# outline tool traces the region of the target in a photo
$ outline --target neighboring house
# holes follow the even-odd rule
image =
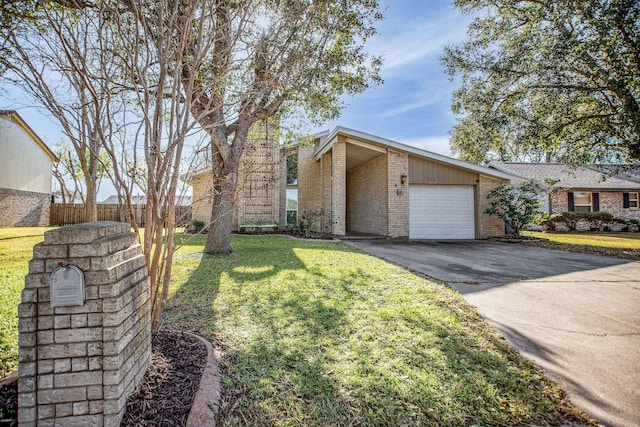
[[[274,224],[284,229],[288,221],[312,217],[317,218],[316,228],[323,229],[338,237],[353,233],[373,234],[394,238],[427,239],[478,239],[504,235],[504,222],[485,213],[488,206],[487,195],[492,189],[504,184],[513,184],[523,181],[513,174],[476,165],[347,128],[337,127],[333,131],[317,134],[313,145],[302,145],[281,149],[268,138],[258,140],[246,151],[242,169],[239,174],[238,196],[235,208],[234,229],[253,224]],[[194,173],[190,182],[194,188],[193,218],[208,222],[211,210],[211,172]]]
[[[545,212],[550,214],[570,211],[579,212],[590,212],[605,211],[610,213],[616,217],[628,220],[640,220],[639,200],[640,188],[640,176],[637,170],[619,172],[614,166],[599,166],[581,167],[572,169],[563,164],[551,163],[520,163],[494,162],[489,166],[503,172],[516,174],[526,179],[534,179],[541,182],[548,180],[553,183],[548,190],[548,195],[541,207]]]
[[[52,164],[58,160],[56,156],[15,111],[0,111],[0,226],[42,226],[49,225],[49,220],[51,197]]]

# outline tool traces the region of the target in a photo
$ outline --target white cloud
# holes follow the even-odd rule
[[[443,53],[443,47],[448,43],[462,40],[465,35],[469,20],[458,12],[450,9],[435,16],[431,15],[435,12],[426,4],[417,3],[403,11],[397,10],[395,4],[389,5],[390,21],[380,29],[380,37],[372,41],[372,51],[383,52],[384,58],[384,72],[392,71],[397,72],[409,65],[427,58],[439,56]],[[398,3],[397,8],[403,8]]]
[[[388,118],[399,115],[407,113],[414,110],[429,106],[434,105],[440,102],[439,99],[433,99],[435,98],[428,99],[424,98],[421,100],[416,102],[410,103],[406,103],[397,107],[389,109],[378,114],[374,114],[375,117],[384,118]]]
[[[428,151],[439,154],[448,156],[452,156],[449,144],[449,137],[445,136],[437,136],[435,137],[427,137],[419,138],[411,140],[401,140],[402,143]]]

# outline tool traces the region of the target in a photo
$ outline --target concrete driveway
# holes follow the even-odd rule
[[[460,293],[524,355],[544,369],[550,377],[564,386],[572,401],[604,425],[619,426],[640,426],[640,262],[486,241],[422,241],[354,240],[344,242],[373,254],[445,282]]]

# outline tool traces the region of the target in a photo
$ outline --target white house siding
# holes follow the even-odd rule
[[[0,188],[47,194],[51,194],[52,160],[47,154],[22,127],[8,116],[0,117]]]
[[[49,225],[50,202],[52,171],[52,159],[27,131],[19,124],[14,121],[10,115],[2,115],[0,119],[0,226],[24,226]]]

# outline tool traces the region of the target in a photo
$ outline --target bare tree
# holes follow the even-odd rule
[[[184,171],[181,167],[184,147],[196,124],[190,112],[197,94],[194,75],[188,69],[198,69],[210,54],[214,35],[207,30],[214,13],[211,2],[204,0],[195,1],[170,3],[150,1],[104,4],[110,7],[109,14],[113,29],[114,56],[123,68],[126,78],[121,83],[133,97],[132,102],[141,119],[134,138],[143,154],[146,186],[147,205],[144,238],[144,250],[151,279],[151,292],[154,332],[160,327],[160,318],[168,296],[175,243],[176,198],[180,190],[179,178]]]
[[[64,117],[72,107],[80,113],[75,122],[63,124],[64,130],[86,144],[82,153],[97,157],[99,150],[106,150],[113,162],[111,173],[131,210],[131,169],[115,141],[115,134],[133,143],[134,172],[137,158],[143,158],[146,178],[147,213],[143,243],[151,281],[153,330],[157,330],[168,293],[175,242],[175,204],[185,143],[195,124],[210,136],[215,194],[206,252],[229,252],[232,212],[240,160],[251,126],[258,121],[299,109],[319,121],[337,116],[340,110],[339,97],[345,93],[357,93],[379,80],[379,59],[370,57],[364,50],[364,42],[375,33],[373,22],[380,18],[375,0],[331,1],[316,3],[252,0],[204,0],[168,2],[103,0],[93,3],[54,2],[46,4],[43,14],[51,28],[43,33],[56,35],[57,39],[42,39],[51,63],[59,65],[53,75],[65,77],[81,101],[71,105],[58,103],[50,84],[52,73],[34,63],[27,47],[38,48],[32,41],[15,40],[15,50],[28,66],[28,84],[57,118]],[[94,176],[92,167],[87,162],[87,176]],[[139,230],[134,217],[130,215],[133,227]],[[132,113],[138,121],[125,119]]]
[[[60,187],[60,195],[62,199],[62,203],[71,203],[79,198],[84,204],[84,190],[82,186],[82,172],[76,162],[75,157],[71,152],[71,148],[63,140],[53,149],[59,161],[54,164],[52,174]],[[73,185],[70,189],[69,180]]]
[[[54,116],[60,124],[64,134],[71,143],[80,172],[74,176],[82,176],[84,186],[83,197],[88,221],[95,221],[97,217],[97,193],[101,176],[101,150],[113,130],[112,109],[122,107],[114,102],[111,83],[109,77],[116,73],[115,65],[110,63],[105,56],[109,53],[101,44],[100,36],[104,22],[95,19],[96,12],[85,10],[80,11],[52,5],[38,9],[38,25],[34,25],[27,31],[9,34],[6,43],[10,48],[12,59],[9,70],[3,77],[22,89]]]

